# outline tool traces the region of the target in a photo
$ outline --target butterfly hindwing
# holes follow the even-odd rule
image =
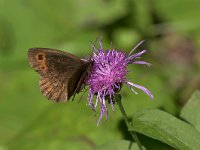
[[[76,93],[74,92],[79,92],[79,90],[82,85],[82,81],[80,81],[82,74],[84,74],[88,63],[75,56],[71,54],[58,50],[46,48],[32,48],[28,50],[28,57],[30,65],[40,74],[40,78],[39,83],[40,89],[43,95],[47,97],[48,99],[53,100],[58,102],[62,101],[69,100],[70,97]]]

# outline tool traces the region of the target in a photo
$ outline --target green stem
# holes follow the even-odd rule
[[[121,95],[120,94],[116,94],[115,97],[115,99],[117,103],[122,115],[125,122],[128,128],[129,128],[131,124],[130,123],[128,119],[127,115],[121,102]],[[130,132],[130,133],[133,139],[134,139],[138,146],[140,150],[143,150],[142,146],[140,142],[136,133],[137,132],[131,131]]]

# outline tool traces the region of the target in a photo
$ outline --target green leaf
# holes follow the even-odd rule
[[[194,92],[194,93],[188,102],[183,108],[181,112],[181,115],[180,116],[187,121],[193,125],[194,125],[197,130],[200,131],[200,91],[198,91]]]
[[[133,143],[129,141],[123,140],[119,140],[121,141],[116,141],[107,143],[100,146],[95,149],[97,150],[139,150],[139,149],[136,143]]]
[[[194,127],[187,123],[167,113],[160,110],[144,110],[136,113],[135,114],[132,119],[132,126],[128,129],[131,131],[135,131],[137,132],[145,135],[163,142],[177,149],[186,150],[199,150],[200,146],[200,134]]]

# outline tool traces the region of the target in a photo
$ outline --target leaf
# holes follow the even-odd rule
[[[200,131],[200,91],[198,91],[194,92],[194,93],[187,103],[183,108],[180,115],[181,117],[193,125],[194,125],[197,130]]]
[[[200,144],[200,133],[193,127],[189,124],[167,113],[160,110],[144,110],[136,113],[135,114],[132,119],[132,126],[128,129],[131,131],[135,131],[137,132],[145,135],[163,142],[177,149],[186,150],[199,150]]]
[[[123,140],[119,140],[121,141],[116,141],[107,143],[100,146],[95,149],[97,150],[139,150],[139,149],[136,143],[132,143],[129,141]]]

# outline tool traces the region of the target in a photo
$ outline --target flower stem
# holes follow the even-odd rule
[[[122,104],[121,99],[121,95],[120,94],[116,94],[115,97],[115,99],[117,103],[122,115],[125,122],[128,128],[129,128],[131,124],[130,123],[128,119],[127,115]],[[142,146],[136,133],[137,132],[131,131],[130,132],[130,133],[133,139],[134,139],[138,146],[140,150],[143,150]]]

